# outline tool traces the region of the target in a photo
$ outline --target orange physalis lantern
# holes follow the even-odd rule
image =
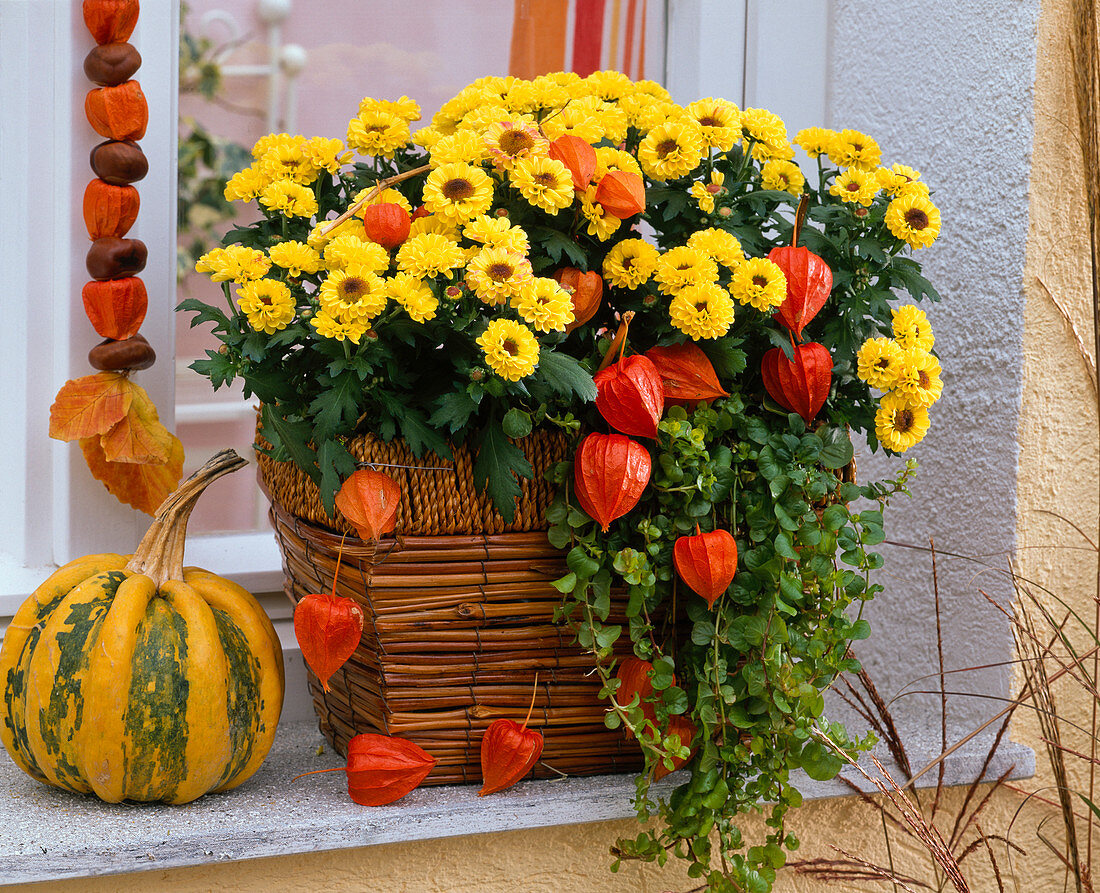
[[[588,322],[600,307],[603,291],[603,279],[597,272],[585,272],[573,267],[566,267],[556,271],[552,276],[570,295],[574,311],[574,320],[566,325],[566,333],[570,332]]]
[[[354,528],[363,541],[377,541],[380,537],[394,529],[396,524],[396,514],[402,495],[401,487],[388,475],[370,468],[356,470],[344,483],[335,498],[336,507]]]
[[[787,358],[782,348],[774,348],[766,352],[762,360],[761,372],[765,388],[770,396],[783,407],[800,415],[807,424],[813,420],[828,396],[831,385],[833,361],[828,349],[819,343],[811,342],[795,346],[793,361]]]
[[[570,172],[574,189],[578,192],[582,192],[588,187],[597,166],[596,153],[592,146],[582,138],[567,133],[550,143],[548,154],[550,158],[560,161]]]
[[[136,219],[140,206],[140,195],[135,187],[127,185],[112,185],[101,179],[97,178],[90,181],[85,190],[83,201],[83,215],[89,237],[93,240],[108,236],[123,237],[129,230]]]
[[[804,247],[789,246],[773,248],[767,258],[781,268],[786,278],[787,286],[787,296],[776,312],[776,318],[800,339],[804,328],[819,312],[830,294],[832,286],[832,270],[824,260]]]
[[[679,576],[689,587],[707,601],[708,607],[713,608],[714,603],[726,590],[736,575],[738,555],[735,538],[726,530],[719,529],[710,532],[681,536],[675,542],[673,551],[674,563]]]
[[[628,513],[637,503],[650,479],[652,463],[648,448],[624,435],[592,433],[585,438],[576,453],[574,472],[575,493],[582,509],[600,524],[602,530],[607,532],[610,522]]]
[[[625,434],[656,439],[658,431],[657,427],[664,410],[664,393],[661,378],[654,364],[643,355],[633,355],[622,359],[596,374],[593,378],[598,390],[595,403],[599,412],[612,427]]]
[[[347,766],[304,773],[296,778],[327,772],[344,770],[347,774],[349,798],[355,803],[365,806],[383,806],[400,799],[419,786],[435,766],[437,760],[414,743],[405,739],[364,732],[354,737],[349,741]]]
[[[380,203],[366,206],[363,211],[364,226],[368,237],[374,242],[381,245],[388,250],[403,244],[409,235],[411,227],[410,215],[397,203]]]
[[[645,210],[645,190],[642,178],[631,171],[610,171],[600,179],[594,200],[602,206],[607,214],[620,219],[626,219]]]
[[[625,708],[631,703],[635,695],[639,696],[640,708],[646,720],[656,725],[656,714],[654,705],[647,700],[652,697],[654,691],[651,679],[653,666],[650,662],[632,656],[625,659],[620,663],[616,675],[621,683],[614,697],[615,702],[621,707]]]
[[[85,102],[85,111],[88,122],[99,135],[113,140],[138,140],[144,136],[148,122],[148,107],[146,99],[137,81],[130,80],[116,86],[99,87],[88,92]]]
[[[143,281],[135,276],[120,279],[104,281],[90,281],[83,286],[82,297],[85,311],[95,330],[101,337],[119,341],[129,339],[137,333],[145,317],[147,309],[147,292]]]
[[[523,724],[504,718],[493,721],[483,735],[480,748],[480,759],[484,786],[479,792],[479,797],[501,791],[511,786],[526,776],[541,756],[544,744],[543,735],[527,727],[535,701],[536,688],[532,695],[531,705]],[[534,681],[537,687],[537,673]]]
[[[679,345],[657,346],[645,352],[645,356],[652,362],[661,378],[666,403],[681,403],[693,406],[699,402],[729,395],[720,385],[712,364],[705,353],[691,341]]]
[[[133,32],[139,15],[139,0],[84,0],[82,7],[84,21],[89,31],[98,44],[103,44],[127,41]]]

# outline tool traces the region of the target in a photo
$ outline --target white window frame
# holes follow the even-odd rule
[[[93,44],[82,22],[79,0],[0,1],[0,191],[0,262],[7,278],[1,303],[7,335],[0,359],[0,450],[8,469],[0,478],[0,636],[16,609],[53,568],[79,555],[133,549],[147,526],[148,517],[117,502],[89,475],[77,446],[47,439],[49,406],[63,381],[91,373],[86,352],[99,340],[81,310],[78,296],[87,277],[83,262],[88,243],[79,206],[84,187],[93,176],[87,161],[89,149],[101,140],[84,122],[83,97],[91,87],[79,64]],[[665,81],[677,102],[710,95],[770,108],[785,118],[792,129],[826,123],[827,50],[819,36],[828,33],[828,0],[804,0],[798,18],[763,0],[666,0]],[[138,184],[142,207],[131,235],[146,241],[150,261],[142,274],[151,298],[142,331],[158,353],[158,363],[134,378],[150,393],[166,426],[175,428],[175,366],[174,347],[176,179],[164,174],[176,165],[178,0],[144,4],[132,42],[142,53],[143,65],[136,75],[149,102],[151,122],[140,144],[149,161],[150,174]],[[281,561],[272,533],[198,535],[189,538],[186,562],[217,570],[254,592],[270,594],[264,600],[287,648],[296,648],[282,585]],[[796,28],[814,36],[801,43],[821,51],[793,57],[775,43],[791,38]],[[800,78],[789,78],[791,65],[799,66]]]

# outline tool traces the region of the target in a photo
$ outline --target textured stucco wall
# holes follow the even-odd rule
[[[932,430],[914,452],[920,464],[911,499],[900,498],[887,516],[887,538],[926,547],[933,537],[938,550],[980,556],[1002,569],[1015,544],[1016,492],[1024,310],[1023,280],[1038,0],[908,0],[883,4],[874,0],[837,0],[833,7],[830,127],[861,129],[878,140],[886,164],[900,162],[921,170],[943,215],[940,241],[915,255],[944,301],[927,307],[944,371],[945,394],[932,410]],[[893,693],[936,666],[934,609],[930,565],[924,552],[884,549],[886,594],[870,607],[873,637],[858,650],[884,693]],[[1009,659],[1012,645],[1007,625],[977,591],[979,587],[1006,603],[1012,595],[1004,581],[968,562],[943,558],[938,563],[940,593],[949,622],[944,625],[948,664],[957,668]],[[949,708],[953,728],[966,729],[997,706],[986,700],[957,698]],[[1000,669],[955,677],[969,691],[1006,695],[1008,672]],[[935,697],[907,697],[893,706],[909,729],[926,725]],[[878,455],[859,462],[860,479],[885,476],[900,463]],[[912,688],[933,688],[924,680]]]
[[[834,38],[837,53],[853,52],[853,62],[835,69],[837,104],[833,125],[866,128],[897,158],[925,171],[945,212],[943,242],[926,255],[930,277],[943,287],[946,304],[932,313],[944,364],[952,369],[951,390],[921,457],[924,471],[913,501],[895,514],[893,534],[915,538],[931,529],[942,548],[970,552],[1011,549],[1014,544],[1021,574],[1039,580],[1090,616],[1095,565],[1062,523],[1042,513],[1052,509],[1095,531],[1097,448],[1093,393],[1073,335],[1046,293],[1061,301],[1085,339],[1090,333],[1080,156],[1074,148],[1070,73],[1065,45],[1069,0],[1044,0],[1035,53],[1034,5],[996,0],[965,4],[944,1],[928,6],[838,2]],[[568,892],[685,890],[696,885],[675,872],[627,867],[618,876],[607,873],[606,847],[613,838],[635,830],[629,821],[297,856],[177,871],[28,887],[51,893],[221,890],[244,893],[286,889],[343,891],[383,889],[401,893],[482,893],[550,890]],[[804,842],[802,855],[831,857],[833,844],[882,862],[881,828],[864,806],[849,798],[808,805],[792,822]],[[877,615],[877,672],[884,677],[894,654],[917,651],[930,660],[930,641],[888,629],[899,618],[927,630],[927,588],[923,571],[898,568],[908,556],[892,555],[892,577],[912,584],[920,599],[906,597],[898,581]],[[951,655],[962,661],[993,634],[979,615],[953,613],[975,601],[971,571],[960,568],[941,581],[950,609]],[[1060,872],[1033,835],[1041,815],[1029,806],[1016,821],[1012,839],[1030,853],[1015,864],[1017,890],[1050,893],[1063,889]],[[987,832],[1003,833],[1020,801],[1006,793],[992,798],[981,820]],[[898,868],[931,882],[932,872],[920,848],[896,834]],[[867,882],[829,887],[789,876],[778,887],[787,893],[889,889]],[[998,889],[979,858],[968,860],[974,893]],[[1066,688],[1061,707],[1084,717],[1088,702]],[[1014,736],[1036,746],[1038,734],[1025,712]],[[1029,176],[1033,60],[1037,60],[1034,82],[1034,152]],[[941,807],[941,816],[952,814],[962,794],[956,790]],[[1008,653],[1007,631],[999,625],[993,648]],[[881,45],[882,62],[866,59],[870,47]],[[887,45],[868,37],[877,34],[894,35]],[[905,120],[905,128],[890,129],[891,117]]]

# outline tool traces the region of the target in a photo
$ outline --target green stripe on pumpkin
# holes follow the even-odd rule
[[[88,659],[100,625],[106,616],[119,585],[126,579],[127,574],[121,571],[108,571],[98,575],[88,584],[92,587],[84,593],[84,597],[70,602],[62,625],[55,638],[59,654],[57,670],[52,686],[48,707],[41,708],[39,713],[40,733],[59,781],[66,786],[72,785],[75,790],[87,790],[87,785],[74,750],[74,734],[81,726],[84,696],[81,689],[88,670]],[[28,648],[24,650],[28,667],[35,646],[50,647],[48,642],[39,642],[40,629],[35,629],[28,639]],[[28,746],[25,723],[16,736],[23,746]]]
[[[130,800],[151,801],[171,798],[187,770],[185,754],[188,737],[191,732],[186,712],[189,684],[184,672],[187,655],[187,630],[182,618],[159,596],[152,599],[136,634],[137,639],[132,666],[132,676],[124,724],[127,730],[125,798]]]
[[[245,635],[228,612],[215,608],[213,611],[221,643],[228,665],[227,708],[231,746],[233,757],[226,769],[213,788],[219,788],[240,771],[250,760],[259,731],[260,715],[259,711],[261,670],[260,663],[252,652]]]

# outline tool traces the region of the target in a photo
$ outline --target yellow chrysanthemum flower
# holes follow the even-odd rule
[[[354,266],[343,270],[332,270],[319,288],[318,297],[321,308],[341,320],[358,318],[368,322],[384,310],[388,300],[383,281],[376,274],[364,268]]]
[[[779,116],[767,109],[755,108],[745,108],[741,114],[741,125],[744,145],[748,145],[749,140],[762,145],[766,153],[774,153],[789,145],[785,124]]]
[[[670,101],[671,96],[667,89],[657,82],[652,80],[645,79],[634,82],[635,95],[648,95],[663,101]]]
[[[345,149],[343,142],[336,138],[314,137],[306,141],[303,148],[306,156],[314,166],[321,170],[325,170],[331,173],[336,173],[342,165],[347,164],[353,156],[352,152]]]
[[[399,270],[413,275],[421,279],[433,278],[442,275],[448,279],[452,278],[452,270],[465,264],[465,254],[454,241],[436,233],[423,233],[409,238],[397,251],[397,265]]]
[[[585,96],[574,100],[562,108],[560,112],[546,118],[542,123],[542,131],[551,142],[563,135],[573,135],[593,144],[612,135],[605,130],[606,106],[595,96]],[[625,131],[626,117],[623,113],[620,121],[608,121],[613,125],[621,124]]]
[[[430,149],[430,157],[432,165],[438,168],[448,164],[461,163],[476,165],[482,162],[488,154],[481,132],[477,129],[464,127],[451,135],[442,138]]]
[[[290,276],[297,277],[305,273],[317,273],[322,267],[321,257],[318,252],[306,244],[299,241],[287,241],[274,244],[269,248],[268,253],[272,263],[286,270]]]
[[[228,181],[223,193],[226,201],[242,201],[246,202],[255,200],[265,187],[271,183],[271,178],[255,164],[233,175]]]
[[[518,295],[532,277],[532,272],[530,262],[520,254],[501,247],[486,247],[479,250],[476,256],[468,263],[465,281],[468,287],[473,290],[479,299],[489,305],[503,304],[508,298]]]
[[[741,138],[741,113],[736,105],[724,99],[708,98],[690,103],[686,108],[687,115],[700,126],[704,142],[709,147],[717,149],[722,152],[728,151]]]
[[[734,269],[746,259],[740,242],[732,233],[714,228],[708,228],[692,233],[687,242],[688,247],[692,248],[704,254],[717,263],[730,269]]]
[[[380,204],[396,204],[400,206],[408,213],[412,214],[412,206],[408,199],[399,191],[391,187],[382,190],[373,196],[364,207]],[[353,204],[364,198],[374,191],[373,187],[358,190],[352,197]]]
[[[518,294],[512,297],[510,301],[511,306],[527,323],[540,332],[561,331],[574,319],[574,308],[569,294],[554,279],[542,277],[533,277],[523,284]]]
[[[930,324],[924,311],[915,305],[909,304],[891,310],[893,330],[896,342],[904,350],[910,350],[931,351],[934,345],[934,335]]]
[[[439,131],[436,127],[430,125],[421,128],[412,133],[411,140],[414,144],[429,150],[443,138],[444,134]]]
[[[431,214],[418,217],[411,222],[410,231],[410,237],[425,234],[434,234],[442,236],[453,242],[458,242],[460,238],[460,222],[435,214]]]
[[[357,217],[350,217],[334,229],[328,230],[334,220],[323,220],[318,222],[312,227],[307,239],[307,244],[317,250],[322,250],[326,244],[342,235],[352,235],[364,242],[369,242],[363,221]],[[322,232],[326,233],[323,237]]]
[[[753,159],[762,163],[775,160],[786,161],[793,159],[795,154],[793,145],[785,139],[778,143],[772,144],[760,142],[753,144],[750,155]]]
[[[714,212],[715,204],[714,194],[708,191],[707,185],[702,182],[694,182],[691,187],[690,194],[698,203],[700,210],[706,214],[711,214]]]
[[[891,339],[880,337],[866,340],[857,353],[857,376],[870,386],[885,391],[892,390],[896,385],[901,368],[903,352],[901,347]]]
[[[343,317],[323,309],[316,312],[310,319],[310,324],[321,337],[339,341],[347,340],[358,345],[362,336],[369,330],[369,324],[358,316]]]
[[[517,160],[511,172],[511,182],[529,203],[538,207],[555,216],[560,209],[568,207],[573,202],[574,192],[571,174],[564,164],[553,158],[536,156]]]
[[[499,247],[523,255],[528,253],[530,245],[526,232],[520,226],[513,226],[508,216],[498,216],[480,215],[466,224],[462,232],[465,237],[488,247]]]
[[[672,298],[669,308],[670,320],[675,327],[695,340],[719,338],[727,333],[734,317],[734,304],[728,293],[716,283],[706,283],[699,285],[690,285],[683,288]]]
[[[910,167],[895,163],[891,168],[881,167],[876,170],[876,178],[881,189],[893,198],[898,196],[909,187],[919,181],[921,173]]]
[[[634,88],[633,83],[628,76],[618,71],[608,70],[594,72],[583,79],[585,85],[590,91],[594,95],[605,101],[615,101],[629,94]]]
[[[706,149],[701,127],[689,118],[662,123],[649,132],[638,147],[638,160],[644,172],[653,179],[661,181],[685,176],[695,170],[703,159]]]
[[[669,117],[671,103],[646,94],[636,93],[625,97],[618,102],[618,107],[627,117],[628,126],[634,128],[643,133],[647,132]]]
[[[532,114],[538,109],[539,105],[538,91],[529,80],[514,79],[502,99],[507,109],[513,113],[522,114]]]
[[[597,146],[595,150],[597,163],[592,179],[597,181],[610,171],[616,171],[630,172],[642,176],[642,170],[635,157],[630,152],[609,146]]]
[[[942,372],[939,361],[934,356],[919,349],[903,350],[900,369],[895,387],[895,391],[906,399],[912,407],[928,408],[941,396],[943,385],[941,376]]]
[[[801,129],[795,136],[794,143],[802,148],[812,159],[822,155],[827,155],[837,134],[835,130],[817,127]]]
[[[290,180],[300,184],[307,185],[315,181],[319,175],[321,169],[314,164],[305,150],[307,145],[303,143],[294,145],[281,145],[273,147],[259,159],[258,165],[271,181]]]
[[[634,289],[647,282],[656,270],[660,254],[655,247],[641,239],[626,239],[616,244],[606,256],[602,268],[604,278],[615,287]]]
[[[850,167],[837,176],[830,187],[830,194],[839,197],[842,202],[849,203],[857,203],[865,207],[870,207],[879,189],[878,179],[873,172],[869,172],[857,167]]]
[[[903,452],[922,440],[930,425],[928,410],[922,407],[914,407],[899,393],[892,391],[882,396],[875,420],[875,432],[882,445],[893,452]]]
[[[539,357],[539,345],[532,332],[522,324],[508,319],[497,319],[490,322],[486,330],[476,341],[483,351],[488,365],[495,372],[508,381],[517,381],[531,374],[537,365]]]
[[[654,278],[662,295],[674,295],[686,286],[699,286],[715,282],[718,277],[717,265],[707,254],[688,246],[675,247],[660,255],[657,261]]]
[[[581,195],[581,211],[587,222],[587,232],[601,241],[607,241],[619,228],[622,222],[620,218],[615,217],[607,213],[601,204],[594,201],[599,186],[594,184],[587,187]]]
[[[276,280],[266,279],[259,279],[240,286],[237,301],[238,306],[245,315],[250,326],[256,331],[271,334],[286,327],[295,317],[295,302],[287,285]]]
[[[764,258],[754,258],[745,261],[734,269],[729,288],[730,293],[740,304],[752,306],[763,313],[783,303],[787,294],[787,285],[784,273],[775,263]]]
[[[492,206],[493,186],[490,177],[481,169],[464,162],[457,162],[443,165],[430,173],[423,189],[424,206],[433,213],[459,224],[485,213]]]
[[[930,246],[939,234],[941,226],[940,210],[921,192],[914,192],[904,194],[892,200],[886,211],[885,220],[887,227],[893,235],[913,248],[922,248]]]
[[[384,272],[390,265],[390,258],[388,253],[382,246],[372,242],[363,240],[354,234],[348,233],[336,237],[326,244],[323,250],[324,260],[330,269],[345,269],[353,266],[367,269],[375,274]]]
[[[299,135],[291,135],[284,133],[276,134],[272,133],[259,138],[250,151],[254,159],[259,160],[272,149],[284,146],[300,146],[305,142],[305,138]]]
[[[399,272],[392,278],[385,280],[384,286],[387,296],[397,302],[415,322],[422,323],[435,317],[439,306],[439,301],[428,285],[418,278],[407,273]]]
[[[239,284],[264,277],[270,269],[271,261],[262,251],[238,245],[231,245],[224,248],[213,249],[200,257],[196,263],[196,272],[209,274],[213,282],[233,281]]]
[[[381,100],[370,97],[364,97],[360,102],[358,112],[362,114],[368,111],[383,111],[396,116],[408,122],[416,121],[421,118],[421,109],[418,103],[403,94],[397,101]]]
[[[313,192],[309,187],[290,180],[277,180],[262,189],[258,201],[269,210],[279,212],[288,217],[298,217],[309,218],[314,216],[318,210],[317,200]]]
[[[786,191],[797,196],[803,192],[805,184],[805,178],[798,166],[794,162],[783,160],[772,160],[765,163],[761,170],[762,185],[765,189]]]
[[[501,169],[510,170],[517,159],[545,155],[549,150],[549,141],[539,133],[536,127],[525,123],[513,121],[496,122],[488,128],[483,137],[483,143],[495,166]]]
[[[846,129],[836,134],[829,147],[828,154],[831,161],[839,166],[858,168],[872,173],[879,165],[881,160],[881,149],[873,138],[856,130]]]
[[[565,86],[553,80],[551,76],[541,75],[531,81],[532,94],[531,99],[533,107],[530,111],[556,109],[564,105],[571,98]]]
[[[395,151],[408,143],[410,136],[409,122],[393,113],[373,106],[360,112],[358,116],[350,121],[347,130],[346,141],[349,146],[364,155],[383,157],[392,157]]]

